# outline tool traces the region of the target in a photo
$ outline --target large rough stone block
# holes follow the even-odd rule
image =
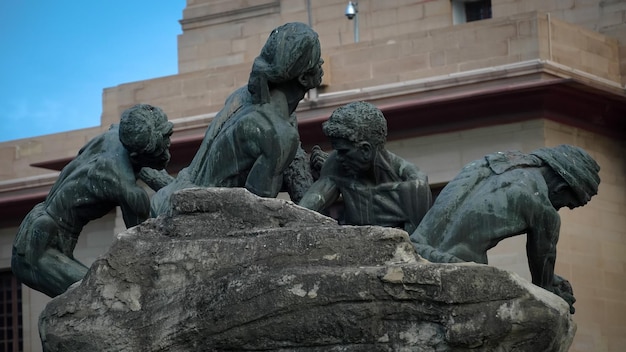
[[[259,198],[242,189],[189,189],[176,193],[172,214],[148,221],[119,235],[110,250],[93,264],[85,278],[49,303],[40,317],[40,331],[45,351],[259,351],[519,351],[568,351],[575,331],[566,303],[558,297],[531,284],[514,274],[484,265],[432,264],[418,257],[405,232],[381,227],[339,226],[331,219],[283,200]]]

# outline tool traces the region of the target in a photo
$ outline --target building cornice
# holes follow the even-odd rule
[[[207,13],[190,17],[186,17],[179,21],[184,31],[196,28],[231,22],[239,21],[253,17],[264,16],[280,12],[280,0],[261,0],[253,1],[259,4],[253,5],[249,5],[247,1],[244,7],[235,0],[214,5],[210,3],[204,4],[201,9],[196,9],[188,7],[186,12],[196,13]],[[190,12],[189,9],[195,10]]]
[[[330,93],[320,93],[313,99],[305,99],[299,105],[297,112],[301,137],[303,144],[324,143],[324,137],[319,126],[335,108],[352,101],[365,100],[377,105],[384,111],[390,125],[389,134],[392,139],[396,132],[393,128],[397,112],[435,105],[447,104],[456,105],[461,101],[469,103],[487,100],[485,107],[491,106],[491,115],[499,113],[493,107],[502,105],[505,98],[511,98],[504,109],[508,115],[518,116],[530,106],[517,104],[522,98],[514,96],[523,91],[526,99],[536,99],[529,105],[544,110],[547,105],[550,111],[543,111],[556,120],[619,139],[624,130],[624,120],[620,114],[626,109],[626,92],[620,84],[546,60],[529,60],[510,64],[432,77]],[[206,128],[217,112],[196,116],[174,119],[175,129],[171,148],[173,164],[170,171],[177,172],[182,164],[176,160],[188,161],[189,153],[194,153],[203,137]],[[399,132],[420,135],[445,132],[453,128],[451,122],[456,119],[452,116],[443,116],[431,125],[421,122],[421,127],[399,126]],[[34,163],[30,166],[60,171],[72,158],[67,157]],[[466,120],[465,125],[479,127],[479,120]],[[589,119],[580,114],[584,111],[594,115]],[[576,117],[564,118],[563,110]],[[495,96],[499,96],[498,102],[487,102]],[[579,106],[573,112],[568,106]],[[402,123],[410,124],[410,120],[402,119]],[[567,97],[576,98],[568,102]],[[595,107],[603,111],[592,111]]]

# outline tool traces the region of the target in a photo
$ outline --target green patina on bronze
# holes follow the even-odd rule
[[[344,203],[343,223],[354,225],[376,225],[400,228],[412,233],[431,204],[431,194],[426,174],[422,172],[414,165],[386,150],[384,146],[387,133],[386,121],[381,111],[372,104],[364,102],[353,102],[335,110],[323,127],[324,132],[330,139],[334,149],[325,161],[320,172],[320,178],[314,183],[301,200],[300,205],[316,211],[324,211],[342,195]]]
[[[14,240],[12,258],[12,271],[21,282],[34,289],[53,297],[62,293],[73,283],[83,278],[89,268],[74,258],[73,252],[82,229],[89,221],[102,217],[119,205],[127,227],[138,225],[149,217],[149,197],[143,188],[136,183],[138,173],[142,167],[163,169],[170,160],[169,150],[172,125],[161,108],[140,104],[123,111],[119,125],[114,125],[106,132],[94,138],[81,149],[76,157],[63,169],[44,202],[39,204],[25,217]]]
[[[561,145],[551,148],[542,148],[528,154],[515,151],[494,153],[466,165],[454,180],[446,185],[421,223],[411,237],[420,255],[433,262],[474,262],[487,264],[487,251],[506,238],[527,233],[527,255],[533,283],[562,297],[570,304],[572,314],[574,299],[572,289],[567,281],[554,273],[556,257],[556,248],[560,230],[560,217],[557,211],[563,207],[573,208],[585,205],[597,192],[600,181],[598,174],[600,168],[590,155],[580,148],[569,145]]]
[[[318,35],[308,26],[302,23],[288,23],[273,30],[259,55],[254,62],[247,86],[237,90],[228,97],[224,107],[210,124],[200,147],[190,165],[181,171],[173,182],[159,190],[152,200],[152,211],[154,216],[170,211],[170,196],[177,190],[193,187],[244,187],[255,194],[264,197],[275,197],[283,189],[291,190],[292,198],[298,198],[313,181],[305,158],[295,156],[302,153],[294,111],[308,90],[320,86],[323,73]]]

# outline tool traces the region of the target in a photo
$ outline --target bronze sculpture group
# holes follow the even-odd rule
[[[149,217],[168,212],[170,196],[177,190],[193,187],[243,187],[261,197],[276,197],[281,190],[288,191],[293,201],[306,208],[323,212],[341,198],[344,204],[340,222],[352,225],[378,225],[404,229],[421,256],[433,262],[468,262],[487,263],[486,252],[504,238],[527,233],[527,253],[533,283],[560,296],[568,302],[572,313],[575,299],[569,282],[553,273],[561,219],[556,211],[565,206],[572,208],[584,205],[597,193],[599,166],[583,149],[567,145],[539,149],[529,154],[514,152],[492,154],[469,164],[442,191],[432,206],[427,176],[414,165],[385,149],[387,126],[382,112],[369,102],[355,102],[337,108],[322,127],[334,150],[328,154],[314,151],[310,161],[300,145],[295,110],[307,91],[320,85],[323,73],[319,38],[309,26],[299,23],[288,23],[273,30],[259,56],[255,59],[247,86],[238,89],[227,98],[225,105],[208,127],[201,145],[190,165],[174,178],[161,173],[169,160],[169,140],[173,126],[160,108],[140,104],[125,111],[119,124],[86,144],[74,160],[64,168],[45,201],[37,206],[27,215],[19,229],[13,247],[12,270],[23,283],[52,297],[59,295],[89,270],[72,256],[76,241],[84,225],[120,205],[126,227],[135,226]],[[155,181],[146,183],[158,192],[151,198],[136,182],[138,178]],[[310,167],[321,169],[315,182]]]

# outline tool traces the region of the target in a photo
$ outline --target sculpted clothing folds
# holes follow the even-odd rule
[[[319,37],[307,24],[293,22],[282,25],[272,31],[261,51],[254,61],[247,86],[239,89],[229,96],[224,107],[210,124],[200,147],[191,164],[180,173],[174,182],[158,191],[152,201],[152,216],[169,211],[171,194],[180,189],[192,187],[244,187],[255,194],[264,197],[276,197],[283,186],[283,178],[300,147],[299,137],[294,114],[298,104],[304,97],[307,91],[320,85],[323,74]],[[289,185],[288,189],[300,194],[312,179],[308,170],[293,170],[289,175],[300,178]],[[300,167],[302,158],[297,158]]]
[[[234,92],[226,101],[226,105],[209,126],[202,143],[190,165],[181,171],[174,181],[157,192],[152,200],[153,215],[164,213],[169,209],[169,199],[172,193],[183,188],[198,187],[245,187],[253,193],[267,197],[275,197],[281,189],[283,172],[294,158],[299,145],[299,138],[294,115],[286,119],[276,118],[276,111],[268,104],[259,105],[251,103],[251,96],[247,88],[243,87]],[[289,113],[285,109],[282,113],[289,117]]]
[[[400,228],[412,233],[430,206],[431,195],[427,180],[427,176],[415,166],[390,152],[382,149],[378,154],[373,166],[375,178],[374,184],[366,183],[361,179],[344,175],[341,164],[337,160],[337,152],[333,151],[325,162],[321,172],[320,178],[311,188],[300,204],[310,209],[319,210],[325,209],[341,195],[344,201],[344,223],[355,225],[375,225]],[[320,194],[325,200],[319,201]]]
[[[466,165],[458,175],[444,188],[412,237],[418,243],[426,244],[446,253],[453,254],[448,260],[431,258],[434,261],[472,261],[482,263],[487,263],[486,251],[496,245],[499,240],[519,234],[533,227],[558,231],[558,215],[549,200],[547,186],[538,168],[543,163],[540,159],[531,155],[513,152],[491,154]],[[539,210],[547,212],[542,214]]]
[[[574,299],[568,282],[554,273],[554,269],[560,226],[560,219],[557,209],[563,205],[553,203],[546,174],[550,168],[538,155],[545,153],[568,156],[569,150],[567,146],[562,148],[545,148],[538,150],[537,155],[512,152],[492,154],[468,164],[442,191],[414,233],[410,236],[419,254],[426,259],[435,262],[474,262],[487,264],[487,251],[505,238],[527,233],[526,251],[533,283],[563,297],[570,305],[572,313]],[[597,190],[596,178],[590,178],[590,188]],[[589,163],[591,171],[597,173],[597,164]],[[550,171],[550,179],[559,178],[555,172]]]

